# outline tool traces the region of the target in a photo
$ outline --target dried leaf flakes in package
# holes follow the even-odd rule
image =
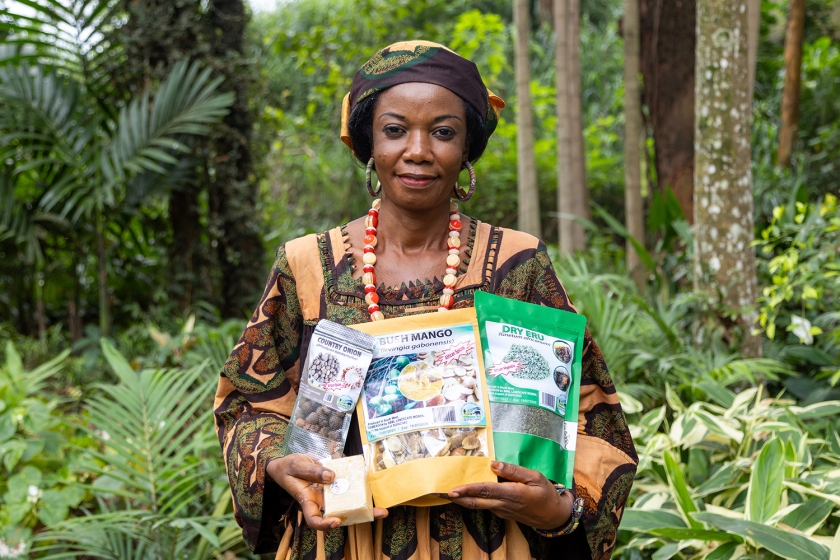
[[[489,466],[494,456],[491,422],[488,416],[489,404],[474,309],[462,309],[360,324],[351,327],[375,336],[376,347],[357,408],[365,459],[374,500],[377,506],[386,508],[398,505],[430,506],[445,504],[449,500],[439,497],[459,485],[481,482],[496,482],[497,478]]]
[[[321,319],[315,327],[303,368],[297,397],[284,443],[284,454],[303,453],[317,460],[341,458],[352,416],[352,412],[356,405],[372,355],[374,338],[334,322]]]
[[[541,472],[550,480],[571,487],[573,478],[579,402],[582,352],[586,318],[577,314],[479,292],[475,296],[487,381],[497,460],[512,463]]]

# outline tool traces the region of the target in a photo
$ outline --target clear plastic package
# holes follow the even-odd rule
[[[373,337],[333,322],[322,320],[315,327],[305,361],[301,371],[301,379],[297,397],[284,443],[284,454],[303,453],[317,460],[341,457],[348,433],[353,410],[359,397],[371,359],[375,342]]]

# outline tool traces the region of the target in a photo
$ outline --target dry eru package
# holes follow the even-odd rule
[[[496,482],[497,478],[490,467],[494,452],[489,409],[475,310],[463,309],[398,318],[352,326],[375,337],[376,345],[357,410],[368,477],[376,506],[386,508],[402,504],[418,506],[440,505],[449,501],[439,496],[460,485],[481,482]]]
[[[571,487],[573,480],[580,388],[582,351],[586,320],[582,315],[547,307],[505,298],[478,291],[474,296],[480,329],[497,460],[512,463],[541,472],[550,480]]]
[[[305,361],[302,368],[298,394],[284,442],[284,454],[303,453],[317,460],[341,457],[348,432],[353,411],[360,393],[372,355],[374,341],[372,337],[331,321],[320,320],[315,327]]]

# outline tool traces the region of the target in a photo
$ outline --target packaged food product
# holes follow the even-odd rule
[[[335,479],[330,485],[324,485],[324,509],[323,518],[336,517],[342,520],[341,525],[351,525],[361,523],[370,522],[374,520],[372,497],[369,483],[367,479],[364,457],[359,455],[322,461],[323,465],[335,472]]]
[[[577,314],[479,292],[475,296],[487,381],[497,460],[512,463],[541,472],[552,481],[571,487],[573,477],[579,400],[582,350],[586,318]]]
[[[448,503],[447,499],[440,497],[459,485],[477,482],[496,482],[497,478],[490,468],[494,448],[490,421],[487,413],[489,405],[474,308],[391,319],[352,326],[375,336],[376,347],[357,409],[365,458],[374,500],[377,506],[386,508],[401,504],[428,506]]]
[[[356,405],[372,355],[374,344],[373,337],[333,322],[321,319],[315,327],[305,361],[301,371],[301,378],[297,397],[284,443],[284,454],[304,453],[318,460],[341,457],[349,428],[353,410]]]

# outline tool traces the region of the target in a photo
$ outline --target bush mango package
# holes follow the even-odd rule
[[[580,387],[582,352],[586,318],[578,314],[477,292],[475,296],[488,389],[493,432],[497,460],[512,463],[541,472],[550,480],[571,487],[573,479]]]
[[[353,328],[374,336],[376,343],[372,360],[357,409],[368,477],[376,506],[386,508],[402,504],[421,506],[441,505],[450,501],[441,497],[457,486],[472,483],[498,481],[490,466],[494,451],[491,423],[487,413],[489,407],[475,309],[463,309],[398,318],[357,325]]]

